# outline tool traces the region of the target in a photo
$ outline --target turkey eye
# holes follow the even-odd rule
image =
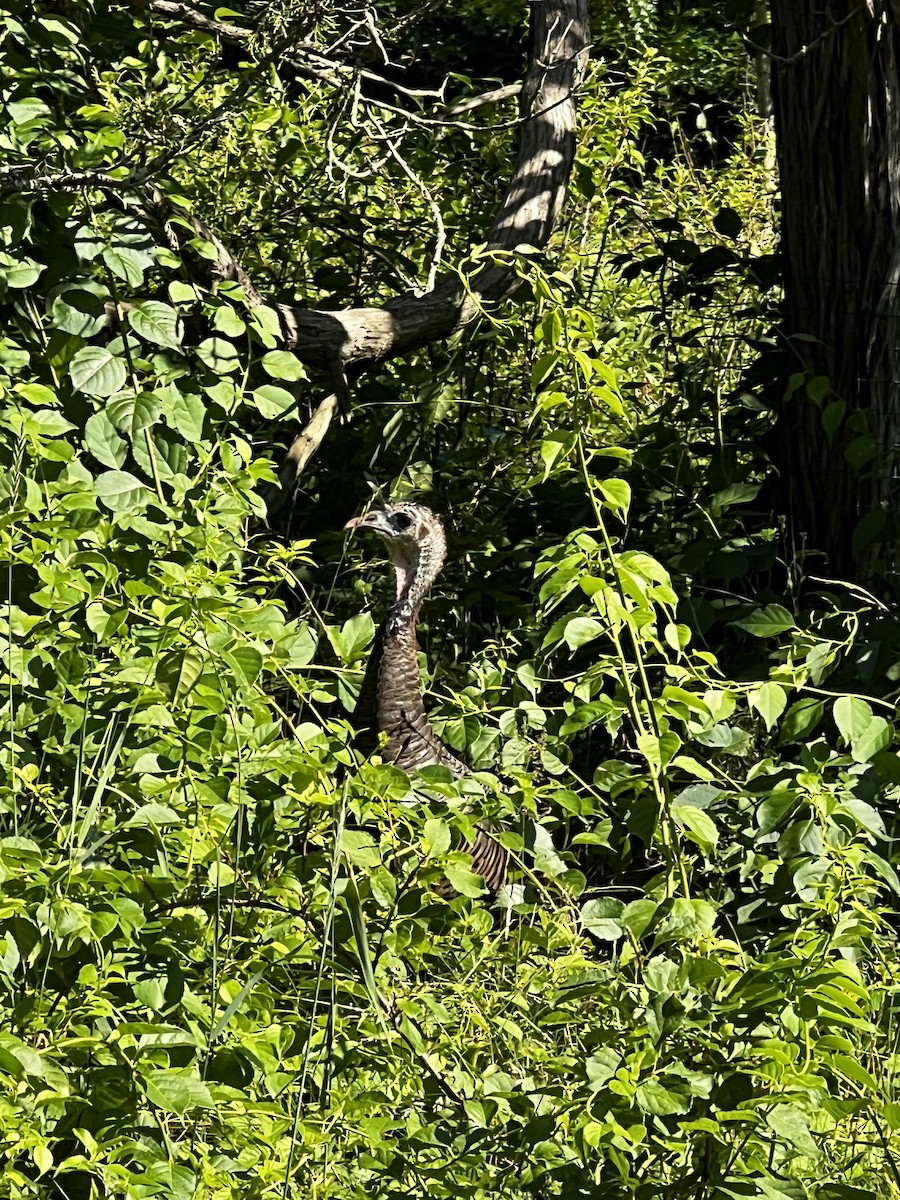
[[[401,512],[393,515],[393,523],[396,528],[401,531],[407,530],[412,526],[413,522],[412,518],[407,514]]]

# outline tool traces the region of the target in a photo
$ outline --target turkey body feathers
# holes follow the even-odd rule
[[[383,538],[391,556],[396,576],[396,597],[379,631],[370,658],[356,711],[357,722],[373,725],[388,738],[382,756],[408,773],[434,764],[446,767],[458,778],[468,773],[468,768],[437,738],[425,711],[418,665],[416,629],[422,602],[444,563],[446,542],[440,519],[422,505],[402,504],[372,511],[348,523],[348,527],[368,528]],[[508,856],[486,827],[479,826],[474,841],[464,848],[473,860],[473,867],[491,889],[497,891],[505,881]]]

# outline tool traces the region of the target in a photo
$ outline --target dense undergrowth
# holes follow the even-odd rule
[[[873,593],[793,554],[765,501],[771,397],[764,384],[778,297],[768,136],[744,109],[740,43],[690,11],[661,28],[637,5],[639,45],[615,47],[622,14],[608,5],[582,107],[581,146],[566,223],[550,257],[522,254],[523,287],[513,305],[457,339],[359,382],[354,422],[331,432],[281,529],[266,530],[262,497],[276,443],[317,395],[264,308],[249,309],[235,284],[206,292],[108,187],[3,194],[2,299],[3,781],[0,793],[0,1195],[7,1197],[684,1197],[853,1198],[899,1196],[895,819],[900,776],[894,715],[898,654],[894,618]],[[2,13],[3,155],[41,175],[159,158],[159,186],[231,240],[267,293],[347,303],[385,296],[426,271],[434,241],[427,200],[365,122],[341,122],[342,97],[219,58],[215,42],[115,8],[93,23],[7,5]],[[354,751],[349,716],[379,611],[383,566],[338,532],[373,489],[422,496],[446,517],[452,552],[420,639],[436,726],[477,771],[457,784],[436,768],[413,780]],[[494,133],[414,131],[403,153],[441,203],[451,261],[483,225],[511,153],[502,111]],[[481,814],[502,818],[517,870],[495,904],[453,848]],[[461,159],[486,174],[484,191],[456,185]],[[494,5],[497,28],[517,28],[517,6]],[[449,872],[460,892],[448,903],[432,885]],[[418,35],[419,69],[429,61],[428,23]]]

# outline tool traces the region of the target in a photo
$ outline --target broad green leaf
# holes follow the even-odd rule
[[[639,735],[637,739],[637,746],[650,765],[660,770],[665,768],[679,751],[682,745],[681,739],[672,731],[668,731],[658,736],[648,733]]]
[[[603,626],[595,618],[583,617],[574,617],[565,625],[564,640],[572,651],[594,640],[603,633]]]
[[[69,289],[54,299],[50,307],[49,316],[53,326],[75,336],[89,338],[95,336],[104,326],[107,319],[104,300],[93,292],[85,289]]]
[[[156,1070],[146,1068],[137,1074],[151,1103],[164,1111],[180,1114],[196,1107],[211,1108],[215,1106],[207,1085],[202,1081],[194,1068],[186,1068],[182,1070]]]
[[[671,939],[677,941],[690,940],[710,934],[715,926],[716,910],[708,901],[678,898],[673,901],[670,911],[662,920],[657,930],[657,937],[662,941]]]
[[[89,345],[78,350],[69,364],[68,371],[73,384],[77,389],[89,395],[105,397],[110,396],[122,389],[126,381],[128,372],[126,361],[121,357],[113,355],[106,347]]]
[[[128,448],[127,444],[119,435],[114,425],[104,410],[92,415],[85,424],[84,445],[90,454],[105,466],[112,468],[120,468],[125,462]]]
[[[232,343],[221,337],[210,337],[201,342],[196,349],[197,355],[208,368],[217,374],[228,374],[239,370],[241,365],[238,351]]]
[[[778,604],[770,604],[752,613],[748,617],[733,623],[738,627],[743,629],[757,637],[771,637],[796,627],[795,620],[788,610]]]
[[[589,900],[582,907],[580,915],[580,924],[599,940],[616,941],[624,935],[622,918],[625,908],[624,902],[611,898]]]
[[[855,742],[864,734],[873,718],[873,711],[870,705],[864,700],[856,696],[844,695],[835,701],[832,708],[833,717],[840,733],[847,743]]]
[[[477,875],[468,867],[460,863],[450,863],[444,869],[444,874],[447,880],[454,889],[462,895],[475,898],[484,894],[486,890],[481,876]]]
[[[72,430],[76,427],[64,418],[60,412],[50,409],[42,409],[37,411],[24,410],[22,414],[22,429],[28,435],[40,438],[53,438],[58,437]]]
[[[824,701],[807,698],[798,701],[789,708],[780,726],[780,738],[782,742],[803,741],[820,722],[824,713]]]
[[[152,426],[159,416],[160,404],[157,396],[153,393],[140,392],[115,399],[108,404],[105,411],[117,430],[126,435],[134,444],[147,427]]]
[[[170,652],[161,659],[156,669],[156,681],[158,685],[173,702],[177,703],[189,695],[196,685],[202,673],[204,665],[204,657],[202,651],[196,646],[191,645],[182,650]]]
[[[233,667],[239,678],[249,685],[253,685],[262,671],[263,661],[262,655],[256,647],[250,645],[236,646],[225,654],[226,661]]]
[[[298,399],[285,389],[269,383],[256,389],[250,394],[254,405],[264,419],[269,420],[283,419],[296,411],[298,404]]]
[[[152,493],[141,481],[127,471],[111,470],[100,475],[97,479],[95,485],[97,496],[105,506],[114,512],[136,511],[145,507],[153,498]]]
[[[557,852],[552,835],[548,829],[539,822],[534,821],[531,828],[535,870],[549,875],[555,878],[565,873],[566,865]]]
[[[576,435],[569,431],[561,431],[555,433],[543,441],[540,448],[540,454],[544,467],[543,480],[546,481],[559,463],[563,462],[576,443]]]
[[[282,325],[277,311],[268,305],[257,305],[249,312],[249,320],[255,336],[265,347],[271,348],[277,345],[282,333]]]
[[[189,442],[196,443],[203,439],[204,425],[206,414],[206,404],[198,393],[179,390],[174,384],[154,393],[157,400],[161,402],[162,410],[168,425],[173,428]]]
[[[786,708],[787,698],[785,691],[780,685],[772,681],[767,681],[757,689],[751,690],[748,697],[750,705],[759,712],[768,730],[771,730]]]
[[[239,337],[246,333],[246,324],[235,308],[228,304],[221,304],[215,310],[213,318],[213,327],[230,339]]]
[[[585,1061],[586,1074],[589,1081],[589,1091],[598,1091],[616,1072],[622,1063],[622,1055],[610,1047],[604,1046],[595,1051]]]
[[[854,761],[862,763],[870,761],[876,754],[892,745],[894,738],[894,729],[885,718],[875,715],[871,720],[865,730],[851,745],[851,755]]]
[[[181,346],[178,314],[170,305],[157,301],[143,301],[133,304],[128,313],[129,324],[139,336],[155,345],[177,349]]]
[[[445,821],[433,817],[425,822],[422,838],[423,845],[426,853],[430,858],[446,853],[449,849],[451,844],[451,830]]]
[[[345,828],[341,831],[341,839],[340,843],[341,851],[351,863],[362,868],[370,868],[378,866],[381,862],[381,854],[372,836],[364,831]]]
[[[166,980],[159,977],[153,977],[148,979],[137,982],[132,985],[132,989],[139,1002],[157,1012],[162,1010],[165,1006],[165,992]]]
[[[659,906],[657,902],[647,897],[630,902],[624,909],[621,919],[622,925],[630,931],[634,938],[640,939],[652,924],[657,914]]]
[[[628,513],[631,502],[631,489],[626,480],[614,478],[598,482],[598,487],[604,499],[604,505],[612,510],[624,523],[627,519]]]
[[[115,276],[136,288],[142,283],[145,271],[153,264],[153,255],[132,246],[118,245],[108,246],[102,251],[102,259]]]
[[[706,812],[689,804],[675,804],[672,810],[674,820],[690,839],[698,845],[707,857],[711,858],[715,851],[718,841],[718,831],[714,822]]]
[[[809,1157],[818,1158],[820,1151],[815,1141],[811,1136],[806,1117],[801,1109],[789,1103],[776,1103],[766,1115],[766,1121],[770,1128],[782,1139],[788,1142]]]
[[[263,355],[261,362],[265,371],[273,378],[294,382],[307,379],[307,374],[305,368],[298,358],[288,351],[280,350],[272,350]]]
[[[16,256],[0,250],[0,282],[12,289],[23,289],[33,286],[47,267],[24,255]]]
[[[836,700],[832,710],[835,722],[844,740],[850,742],[851,755],[856,762],[867,762],[879,752],[888,748],[893,743],[893,728],[885,718],[874,715],[871,706],[859,697],[845,695]]]
[[[638,1086],[636,1093],[636,1098],[641,1108],[652,1115],[658,1117],[686,1113],[691,1106],[688,1097],[674,1092],[666,1088],[659,1080],[650,1079]]]
[[[36,120],[51,117],[51,110],[39,97],[23,95],[20,99],[8,101],[5,106],[14,125],[20,126]]]

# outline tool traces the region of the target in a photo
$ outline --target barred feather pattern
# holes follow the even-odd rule
[[[433,524],[434,535],[439,541],[438,548],[417,561],[413,574],[399,593],[377,635],[356,709],[357,724],[367,724],[388,737],[382,753],[384,758],[408,773],[433,764],[446,767],[458,778],[468,773],[468,768],[437,736],[426,715],[419,672],[416,630],[422,602],[443,562],[443,530],[435,516],[422,508]],[[490,890],[497,891],[505,882],[508,856],[487,825],[482,825],[465,850],[472,858],[474,871],[481,876]]]

